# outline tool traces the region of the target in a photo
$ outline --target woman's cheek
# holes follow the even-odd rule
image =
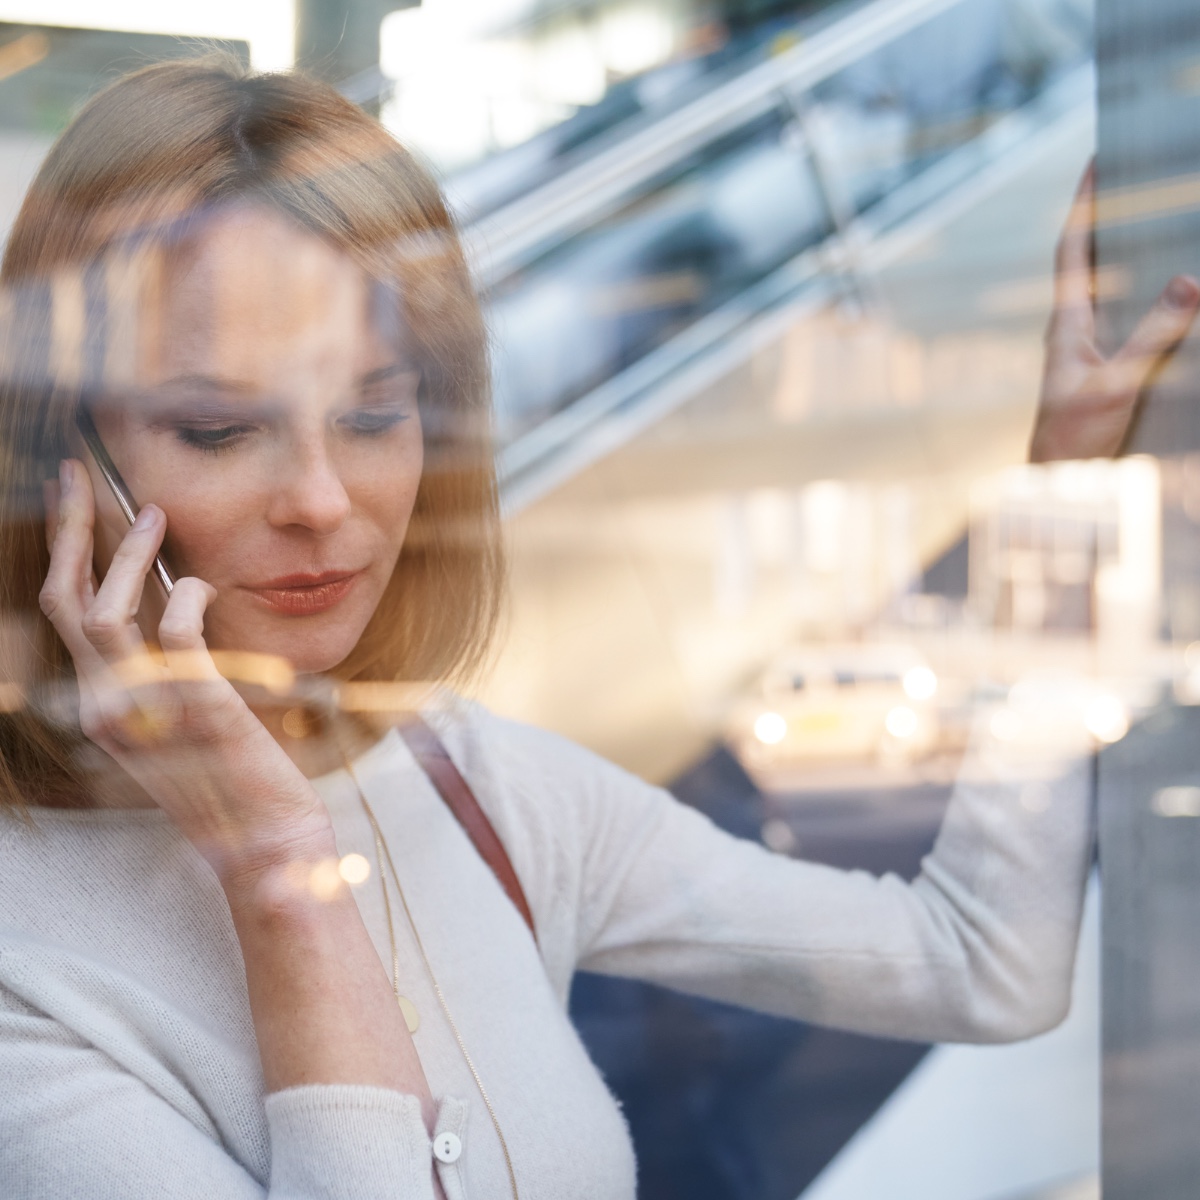
[[[227,580],[229,561],[235,559],[239,539],[239,522],[215,496],[196,497],[177,499],[162,505],[167,517],[167,537],[165,549],[176,574],[198,577],[219,586]]]

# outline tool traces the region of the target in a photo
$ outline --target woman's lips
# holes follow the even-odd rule
[[[343,600],[361,576],[361,571],[313,576],[295,575],[270,581],[268,584],[251,587],[246,589],[273,610],[283,614],[300,616],[317,614],[331,609]]]

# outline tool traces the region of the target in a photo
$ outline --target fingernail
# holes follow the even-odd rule
[[[1194,306],[1200,298],[1200,283],[1190,276],[1179,276],[1172,280],[1167,289],[1167,300],[1174,306],[1180,308],[1186,308]]]
[[[70,489],[72,477],[72,465],[70,461],[66,459],[61,459],[59,466],[59,473],[60,489],[65,493]]]
[[[149,505],[142,508],[139,512],[133,524],[132,528],[136,530],[145,530],[150,528],[154,523],[156,519],[156,509]]]

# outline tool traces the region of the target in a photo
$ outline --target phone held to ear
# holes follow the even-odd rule
[[[130,526],[138,515],[139,507],[130,490],[108,453],[99,435],[91,415],[84,406],[80,404],[76,416],[76,426]],[[154,559],[152,570],[165,596],[169,597],[174,587],[175,576],[160,552]]]

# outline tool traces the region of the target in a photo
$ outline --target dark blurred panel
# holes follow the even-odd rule
[[[921,1061],[929,1047],[920,1044],[856,1036],[758,1014],[637,982],[583,974],[577,977],[572,996],[572,1017],[629,1121],[638,1154],[640,1200],[794,1200]],[[838,866],[913,876],[931,846],[948,800],[948,787],[934,784],[900,788],[763,796],[727,751],[718,749],[674,782],[672,791],[735,835],[758,839],[768,824],[787,826],[795,856]]]
[[[1200,1105],[1200,968],[1197,963],[1196,931],[1200,926],[1200,770],[1197,765],[1200,714],[1195,707],[1168,707],[1103,754],[1099,772],[1101,856],[1103,880],[1104,1195],[1109,1200],[1193,1198],[1200,1189],[1200,1148],[1193,1130]],[[1119,345],[1173,273],[1200,273],[1200,10],[1187,0],[1101,0],[1097,10],[1099,91],[1097,251],[1102,330],[1111,348]],[[1200,447],[1199,360],[1195,333],[1145,396],[1129,448],[1163,456],[1165,626],[1177,642],[1200,635],[1200,537],[1197,533],[1195,450]]]
[[[1101,869],[1103,881],[1103,1180],[1105,1200],[1192,1200],[1200,1191],[1200,1145],[1194,1128],[1200,1107],[1200,963],[1196,954],[1200,920],[1200,763],[1195,752],[1200,740],[1200,708],[1171,707],[1156,714],[1101,756],[1099,772]]]

